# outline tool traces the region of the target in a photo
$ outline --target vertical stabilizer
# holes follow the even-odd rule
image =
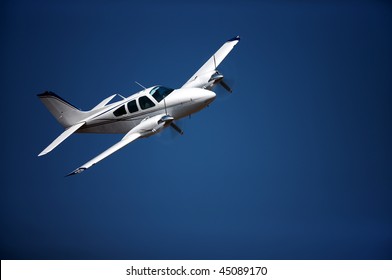
[[[59,123],[65,128],[67,128],[77,123],[86,117],[87,117],[86,112],[81,111],[59,96],[52,92],[47,91],[41,94],[38,94],[38,96],[43,103]]]

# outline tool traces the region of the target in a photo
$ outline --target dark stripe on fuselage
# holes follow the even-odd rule
[[[105,119],[99,120],[99,122],[98,123],[85,125],[84,128],[91,128],[109,124],[114,123],[120,121],[130,121],[128,120],[136,121],[140,118],[140,121],[146,117],[151,115],[152,114],[157,113],[161,111],[165,112],[165,108],[156,108],[158,109],[145,112],[147,111],[139,111],[131,114],[127,113],[129,115],[127,116],[121,117],[114,119]],[[106,110],[100,114],[95,117],[92,121],[102,115],[111,111],[113,111],[118,108],[122,106],[129,101],[125,101],[125,102],[118,105],[108,110]],[[177,105],[166,106],[166,110],[171,108],[177,106]],[[158,103],[159,105],[162,101]]]

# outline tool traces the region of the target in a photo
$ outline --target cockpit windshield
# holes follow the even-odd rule
[[[174,89],[169,88],[161,86],[156,86],[150,91],[150,95],[152,95],[158,103],[172,92]]]

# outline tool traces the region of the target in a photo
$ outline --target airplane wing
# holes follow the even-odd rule
[[[72,172],[67,175],[68,176],[75,175],[80,173],[89,168],[100,161],[104,159],[115,152],[132,142],[139,138],[141,135],[141,133],[135,132],[132,130],[127,134],[118,142],[105,151],[100,154],[91,160],[81,166]]]
[[[47,147],[37,156],[41,156],[46,154],[53,150],[56,147],[72,134],[85,124],[85,122],[81,122],[81,123],[76,124],[68,128],[61,134]]]
[[[223,60],[229,54],[236,44],[240,41],[240,37],[238,35],[224,43],[218,51],[193,75],[182,87],[183,88],[195,87],[200,88],[207,88],[210,84],[212,76],[216,73],[216,69]]]
[[[156,133],[157,133],[166,126],[173,123],[174,118],[168,115],[160,114],[155,116],[146,118],[140,123],[129,131],[121,140],[105,151],[86,163],[67,175],[68,176],[78,174],[89,168],[100,161],[132,142],[141,137],[147,137]]]

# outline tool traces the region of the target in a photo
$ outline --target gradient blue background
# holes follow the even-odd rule
[[[379,1],[166,1],[1,1],[1,137],[2,157],[0,208],[0,259],[392,259],[392,148],[392,5]],[[227,39],[241,35],[241,41],[219,68],[234,84],[235,93],[229,95],[222,93],[210,107],[180,123],[185,132],[181,138],[168,131],[151,138],[137,141],[79,176],[63,177],[120,139],[121,135],[73,135],[49,155],[38,159],[37,154],[63,131],[35,95],[49,89],[82,109],[89,109],[111,94],[118,93],[127,96],[139,90],[135,80],[147,86],[158,84],[179,88]]]

